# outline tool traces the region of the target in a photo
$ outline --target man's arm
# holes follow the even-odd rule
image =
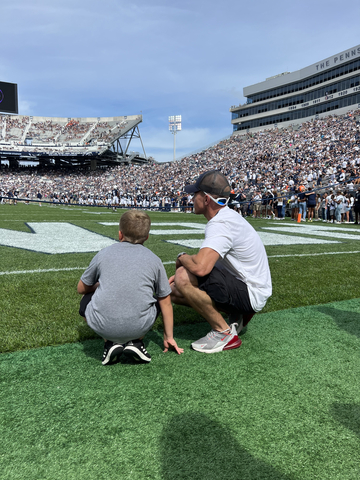
[[[79,282],[77,286],[77,292],[80,294],[85,295],[85,294],[94,292],[98,287],[99,286],[99,282],[91,286],[84,284],[82,280],[79,280]]]
[[[176,262],[176,268],[182,266],[188,270],[191,273],[199,277],[203,277],[211,272],[215,264],[219,258],[219,253],[214,250],[206,247],[199,250],[198,254],[192,255],[184,254],[179,257]]]

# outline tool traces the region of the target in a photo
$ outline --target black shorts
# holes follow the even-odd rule
[[[205,291],[214,302],[217,309],[228,314],[237,313],[255,313],[251,305],[247,285],[243,282],[230,274],[227,274],[216,267],[214,267],[212,271],[207,275],[203,277],[197,277],[200,290]]]
[[[95,292],[91,292],[91,293],[86,294],[81,298],[79,312],[80,316],[85,317],[85,311],[88,304],[91,300],[93,295]]]

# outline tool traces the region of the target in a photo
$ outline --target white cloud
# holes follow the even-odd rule
[[[129,115],[143,112],[144,119],[140,129],[147,154],[159,159],[172,159],[173,136],[168,132],[167,115],[182,114],[184,130],[177,136],[177,156],[199,149],[220,139],[231,133],[229,106],[245,102],[242,95],[243,88],[285,70],[294,71],[358,44],[358,22],[360,7],[358,0],[348,0],[346,9],[339,9],[332,0],[326,3],[304,0],[301,6],[284,0],[273,2],[263,0],[247,3],[224,0],[220,3],[214,0],[184,0],[176,6],[165,0],[135,0],[131,2],[123,0],[51,0],[14,0],[1,6],[2,24],[0,32],[0,43],[3,47],[0,74],[0,80],[19,83],[20,113],[30,115],[76,117]]]

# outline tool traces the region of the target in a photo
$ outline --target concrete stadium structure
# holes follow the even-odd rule
[[[45,166],[53,164],[60,166],[90,166],[92,170],[99,166],[148,162],[142,142],[139,130],[139,125],[142,121],[142,115],[114,117],[79,118],[64,118],[25,116],[21,115],[0,115],[0,164],[7,162],[13,167],[19,166],[19,162],[29,162]],[[136,138],[140,139],[143,150],[143,155],[129,150],[131,141]]]
[[[254,131],[299,124],[312,119],[335,114],[341,114],[360,108],[360,45],[359,45],[325,59],[295,72],[287,72],[268,78],[264,81],[244,88],[243,93],[247,100],[246,105],[231,106],[233,132],[239,134]]]

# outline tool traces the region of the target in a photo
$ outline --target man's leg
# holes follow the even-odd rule
[[[220,332],[228,330],[229,327],[225,320],[216,308],[214,303],[207,293],[199,289],[198,284],[197,277],[189,272],[183,267],[181,267],[176,270],[175,277],[175,282],[171,285],[172,291],[171,298],[172,302],[176,304],[190,306],[208,321],[212,329]]]

